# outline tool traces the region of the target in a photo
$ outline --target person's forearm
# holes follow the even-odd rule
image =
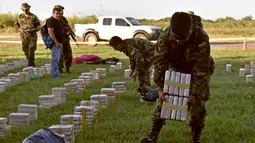
[[[54,42],[57,43],[59,42],[57,40],[54,33],[52,32],[54,31],[48,31],[49,35]]]

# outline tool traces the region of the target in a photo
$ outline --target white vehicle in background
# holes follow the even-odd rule
[[[108,41],[114,36],[118,36],[123,39],[130,38],[141,38],[149,40],[157,40],[160,34],[163,30],[159,27],[153,26],[143,25],[137,20],[131,17],[127,17],[107,16],[101,16],[103,17],[99,17],[98,23],[94,24],[75,24],[74,26],[74,30],[77,37],[82,37],[84,42],[93,42],[104,41]]]

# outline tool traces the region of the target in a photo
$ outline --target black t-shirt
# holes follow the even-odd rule
[[[47,28],[53,28],[53,31],[56,38],[59,43],[63,43],[64,34],[63,27],[60,21],[54,18],[55,17],[50,17],[47,21]]]

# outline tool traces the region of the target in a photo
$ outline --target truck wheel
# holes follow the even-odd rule
[[[139,38],[148,40],[146,39],[148,39],[146,35],[142,33],[139,33],[135,35],[134,38]]]
[[[98,40],[97,36],[93,33],[89,33],[85,35],[84,40],[86,42],[97,42]],[[89,44],[89,46],[95,46],[98,44]]]

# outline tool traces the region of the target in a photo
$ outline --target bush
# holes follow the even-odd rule
[[[203,19],[202,22],[205,28],[209,35],[215,35],[236,36],[234,35],[241,36],[250,36],[255,35],[255,20],[253,20],[252,16],[247,16],[241,19],[235,19],[231,17],[219,18],[213,21],[214,20],[209,20]],[[3,32],[15,32],[13,26],[18,15],[19,14],[15,14],[7,13],[5,14],[0,14],[0,31]],[[74,15],[72,16],[66,17],[71,27],[74,27],[74,24],[94,24],[98,22],[97,16],[93,15],[89,16],[79,15]],[[164,29],[169,25],[170,17],[166,17],[158,20],[144,19],[138,19],[142,24],[147,25],[152,25],[160,27]]]

